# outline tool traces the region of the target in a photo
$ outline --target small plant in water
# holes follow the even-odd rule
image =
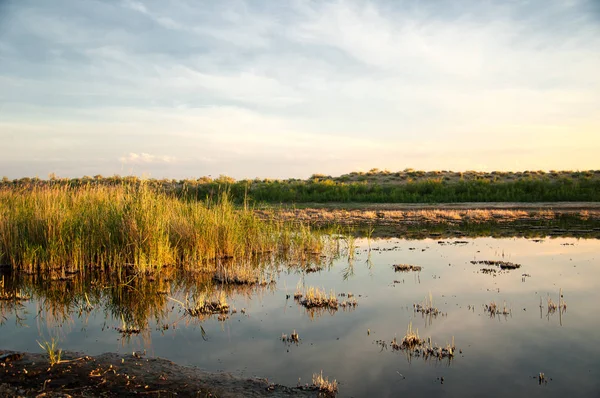
[[[415,356],[419,357],[422,356],[425,360],[431,357],[438,359],[448,358],[450,359],[454,357],[455,348],[454,337],[452,339],[452,343],[445,346],[438,346],[437,344],[433,344],[431,338],[425,340],[420,338],[417,330],[413,331],[412,322],[408,324],[407,332],[399,344],[396,337],[389,343],[393,351],[403,351],[410,357]],[[387,348],[387,343],[383,341],[376,341],[377,344],[383,348],[381,349]]]
[[[420,313],[424,315],[436,316],[440,314],[440,312],[437,308],[433,306],[433,305],[432,295],[430,291],[428,300],[426,296],[424,303],[414,303],[413,305],[414,311]]]
[[[62,350],[57,347],[59,341],[53,338],[49,341],[46,340],[42,342],[37,341],[38,345],[45,351],[48,356],[48,359],[51,366],[60,363],[61,359]]]
[[[313,374],[312,381],[312,386],[316,388],[321,392],[333,396],[337,394],[338,390],[338,385],[335,379],[331,381],[327,377],[323,377],[323,372]]]
[[[324,290],[310,286],[306,291],[300,298],[297,298],[300,304],[309,309],[312,308],[319,308],[338,309],[338,299],[333,291],[328,295]]]
[[[502,315],[506,316],[511,314],[511,310],[506,306],[506,302],[505,301],[501,309],[500,306],[498,306],[493,300],[488,306],[487,303],[484,307],[485,311],[491,316],[489,317],[494,317],[497,315]]]
[[[418,272],[422,270],[422,267],[420,266],[411,265],[407,264],[397,264],[393,265],[395,271],[398,272],[405,272],[414,271]]]
[[[294,330],[289,336],[287,334],[283,334],[282,332],[282,341],[288,343],[294,343],[298,344],[300,340],[299,337],[298,333]]]
[[[192,316],[219,314],[226,314],[229,310],[229,304],[227,303],[225,294],[222,290],[216,299],[209,299],[206,293],[200,293],[195,296],[193,302],[189,300],[186,295],[186,299],[185,312]]]

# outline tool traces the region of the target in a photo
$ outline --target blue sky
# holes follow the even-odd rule
[[[224,174],[239,178],[268,177],[307,177],[313,173],[338,174],[374,168],[386,169],[463,170],[600,169],[600,2],[595,0],[463,1],[266,1],[0,0],[0,175],[45,177],[52,172],[60,176],[134,174],[155,177],[183,178]]]

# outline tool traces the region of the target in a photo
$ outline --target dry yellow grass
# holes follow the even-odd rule
[[[323,372],[313,374],[312,381],[313,387],[316,387],[321,392],[331,395],[337,394],[338,390],[338,385],[335,379],[330,381],[328,377],[323,377]]]

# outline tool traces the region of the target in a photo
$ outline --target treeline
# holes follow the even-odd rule
[[[17,188],[26,189],[37,186],[62,186],[74,188],[84,186],[132,186],[143,185],[155,188],[182,198],[201,200],[216,198],[225,191],[235,203],[304,203],[311,202],[322,203],[329,202],[416,203],[493,202],[595,201],[600,201],[600,180],[596,172],[579,172],[575,174],[562,173],[555,175],[524,175],[510,179],[496,177],[471,179],[428,178],[413,180],[409,179],[400,183],[369,182],[361,181],[342,181],[326,176],[300,180],[295,179],[283,180],[256,179],[236,181],[230,177],[222,176],[216,179],[205,177],[195,180],[143,180],[136,177],[121,177],[117,176],[105,178],[100,176],[71,179],[54,178],[46,180],[28,178],[16,180],[4,179],[0,184],[3,189]]]

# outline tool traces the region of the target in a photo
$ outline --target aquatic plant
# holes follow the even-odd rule
[[[470,260],[471,264],[481,264],[498,266],[499,267],[503,270],[509,270],[516,269],[521,267],[521,264],[503,261],[489,260],[480,260],[478,261],[474,260]]]
[[[497,315],[502,315],[506,316],[511,314],[511,310],[506,306],[506,302],[505,301],[501,309],[493,300],[490,304],[485,304],[484,307],[485,312],[486,312],[491,316],[489,317],[494,317]]]
[[[325,237],[304,224],[260,219],[251,210],[235,208],[228,195],[224,192],[214,199],[203,202],[180,199],[165,192],[141,184],[134,186],[123,185],[117,186],[87,185],[75,188],[67,186],[37,186],[13,189],[0,189],[0,264],[9,264],[12,268],[30,273],[60,268],[65,270],[59,276],[92,268],[130,268],[141,272],[158,270],[166,266],[178,265],[191,269],[200,269],[216,272],[215,260],[230,259],[230,264],[219,268],[220,275],[226,275],[228,280],[245,282],[256,277],[257,272],[246,267],[236,267],[240,263],[249,264],[251,260],[269,253],[290,257],[303,256],[307,252],[322,252],[325,246]]]
[[[313,374],[312,381],[312,386],[316,388],[321,392],[329,395],[333,395],[337,394],[338,390],[338,385],[335,379],[330,381],[328,377],[323,377],[323,372]]]
[[[216,314],[222,315],[228,313],[229,308],[224,291],[220,291],[216,296],[217,297],[210,298],[208,292],[200,292],[195,295],[191,301],[186,294],[185,312],[192,316],[196,316]]]
[[[338,308],[338,300],[334,292],[332,290],[328,295],[324,290],[310,286],[305,291],[300,297],[296,298],[296,294],[295,296],[296,300],[303,306],[309,309],[314,308],[323,308],[334,309],[334,310]]]
[[[433,306],[433,301],[431,291],[427,299],[427,296],[422,303],[413,303],[413,307],[414,311],[420,313],[424,315],[430,315],[435,317],[440,314],[439,309]]]
[[[53,366],[56,364],[60,363],[61,359],[62,349],[58,349],[58,341],[52,337],[50,341],[45,340],[42,342],[37,341],[38,345],[45,351],[48,356],[49,365]]]
[[[407,264],[394,264],[393,267],[395,272],[401,272],[416,271],[418,272],[422,270],[422,267],[420,266],[411,265]]]

